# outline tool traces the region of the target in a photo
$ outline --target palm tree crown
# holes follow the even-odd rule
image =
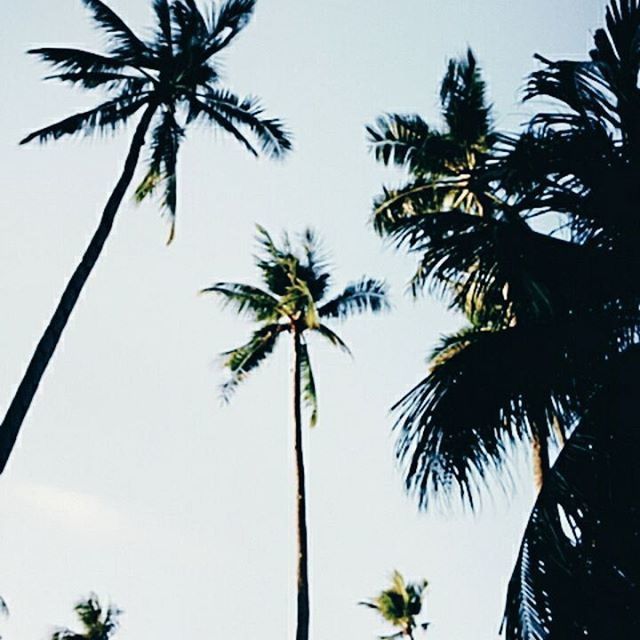
[[[364,601],[359,604],[375,610],[380,614],[383,619],[401,631],[389,636],[380,636],[381,640],[405,637],[413,639],[414,630],[419,627],[423,629],[427,628],[429,623],[418,623],[417,618],[422,613],[424,593],[429,583],[425,580],[415,583],[407,583],[402,575],[398,571],[394,571],[392,575],[391,586],[369,601]]]
[[[109,605],[105,610],[94,593],[87,598],[82,600],[73,608],[82,626],[82,632],[76,632],[68,628],[57,630],[52,636],[52,640],[108,640],[118,630],[120,616],[123,612],[113,605]]]
[[[203,14],[193,0],[153,0],[156,27],[150,40],[142,40],[102,0],[82,0],[92,14],[97,26],[108,35],[107,50],[102,54],[71,48],[40,48],[30,51],[53,66],[56,72],[48,78],[106,93],[106,99],[92,109],[71,116],[30,134],[22,142],[54,140],[67,135],[112,131],[125,123],[141,109],[142,114],[138,121],[121,174],[105,206],[97,228],[69,281],[29,363],[0,427],[0,474],[4,470],[23,422],[68,321],[111,232],[115,217],[133,179],[149,128],[152,132],[146,174],[135,193],[139,201],[162,189],[162,207],[171,220],[170,242],[174,237],[177,202],[176,170],[179,150],[189,124],[202,121],[228,133],[256,156],[257,146],[270,157],[279,158],[292,148],[290,138],[279,120],[265,117],[261,105],[253,98],[239,98],[220,83],[218,54],[233,41],[249,20],[257,0],[225,0]]]
[[[296,252],[287,234],[278,245],[264,228],[258,227],[258,239],[260,254],[256,261],[265,289],[243,284],[220,282],[203,290],[220,296],[224,304],[260,324],[247,343],[226,353],[224,365],[231,375],[222,388],[223,397],[228,400],[236,387],[273,351],[281,334],[296,334],[301,340],[301,366],[305,400],[311,409],[311,423],[315,425],[317,418],[316,391],[306,335],[313,332],[349,354],[349,349],[342,339],[327,325],[327,321],[340,320],[357,313],[382,311],[388,307],[385,283],[367,277],[350,284],[339,294],[329,297],[331,278],[326,259],[322,255],[317,236],[309,229],[300,236],[300,249]]]
[[[290,137],[279,120],[265,117],[263,108],[255,98],[240,98],[221,84],[218,56],[238,35],[248,23],[257,0],[227,0],[205,12],[200,11],[194,0],[153,0],[155,25],[151,39],[142,39],[115,13],[100,0],[81,0],[91,12],[97,26],[109,36],[105,54],[70,48],[37,48],[29,51],[53,66],[56,73],[47,77],[91,90],[102,89],[107,98],[97,106],[31,133],[22,142],[54,140],[67,135],[88,134],[117,129],[145,106],[153,115],[148,170],[136,193],[139,200],[161,188],[163,208],[172,221],[171,240],[177,203],[176,168],[179,149],[189,124],[200,121],[229,133],[255,156],[259,150],[272,157],[282,157],[291,147]]]

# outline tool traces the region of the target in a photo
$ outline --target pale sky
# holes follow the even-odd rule
[[[441,334],[456,328],[458,320],[430,297],[414,302],[402,294],[414,261],[385,248],[368,225],[372,198],[386,179],[398,180],[368,155],[363,126],[385,111],[418,111],[432,122],[437,115],[437,89],[447,58],[472,46],[483,66],[501,126],[513,127],[524,119],[517,100],[535,51],[551,57],[584,55],[603,14],[604,0],[260,0],[253,22],[225,56],[228,85],[238,92],[261,95],[269,113],[284,118],[296,136],[296,152],[282,164],[254,160],[234,143],[204,130],[192,130],[181,157],[178,235],[171,248],[164,245],[168,229],[153,203],[139,208],[127,199],[106,249],[83,294],[24,425],[19,444],[0,483],[0,592],[12,610],[0,629],[5,640],[45,640],[55,625],[74,624],[72,608],[79,597],[92,591],[124,608],[120,640],[219,637],[277,640],[292,636],[294,592],[294,513],[289,392],[289,356],[286,344],[238,393],[231,406],[221,407],[217,387],[222,379],[216,354],[243,341],[250,326],[195,292],[217,280],[253,280],[253,225],[258,221],[274,232],[315,226],[330,250],[340,285],[365,273],[389,280],[396,309],[385,316],[354,319],[337,328],[354,350],[354,361],[315,343],[312,354],[320,396],[320,423],[307,437],[313,640],[372,638],[387,630],[370,611],[355,604],[385,587],[392,569],[429,581],[426,617],[432,621],[428,640],[488,640],[497,636],[507,582],[532,498],[527,461],[517,466],[518,487],[512,500],[489,501],[480,515],[421,514],[405,493],[394,459],[388,408],[424,374],[424,358]],[[2,81],[0,163],[3,199],[0,226],[0,409],[4,410],[56,302],[89,237],[121,167],[132,130],[107,139],[62,141],[46,147],[18,148],[17,141],[30,130],[91,105],[96,97],[39,80],[47,70],[23,53],[29,47],[48,44],[99,46],[79,0],[0,2]],[[110,5],[142,32],[149,20],[149,0],[112,0]]]

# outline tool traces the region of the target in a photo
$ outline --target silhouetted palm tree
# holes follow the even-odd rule
[[[424,595],[428,583],[425,579],[418,583],[406,583],[405,578],[397,571],[393,572],[391,586],[369,601],[359,603],[375,610],[390,624],[399,629],[397,633],[386,636],[380,636],[380,640],[388,640],[405,637],[411,640],[415,640],[414,631],[419,628],[426,630],[429,624],[428,622],[419,623],[417,619],[422,611]]]
[[[117,630],[119,625],[118,620],[123,611],[110,604],[106,609],[101,605],[96,595],[92,593],[88,598],[81,600],[74,608],[82,627],[82,631],[78,632],[66,628],[55,631],[52,636],[52,640],[109,640]]]
[[[291,340],[293,356],[292,372],[294,433],[297,492],[297,531],[298,543],[297,566],[297,640],[307,640],[309,633],[308,545],[307,540],[305,476],[302,439],[302,402],[309,406],[311,426],[317,422],[317,404],[316,387],[310,357],[308,339],[313,333],[349,354],[349,350],[344,342],[326,323],[335,320],[341,320],[358,313],[377,312],[387,308],[386,287],[381,281],[365,278],[348,286],[336,296],[328,299],[331,277],[327,263],[320,251],[318,241],[314,233],[308,229],[301,237],[299,250],[293,247],[286,234],[280,245],[276,244],[264,228],[258,227],[258,241],[261,252],[256,261],[265,289],[243,284],[220,282],[204,290],[222,298],[224,304],[260,324],[247,343],[224,354],[224,366],[230,371],[230,378],[222,387],[223,397],[228,400],[237,386],[272,353],[280,337],[286,333]]]
[[[637,408],[634,401],[640,376],[640,257],[637,249],[640,158],[640,1],[612,0],[606,12],[606,28],[596,30],[589,60],[553,61],[537,56],[542,67],[529,78],[526,98],[547,101],[520,135],[502,136],[477,179],[494,194],[491,214],[480,217],[453,209],[398,222],[390,235],[420,255],[426,279],[449,293],[459,309],[471,302],[475,315],[471,327],[445,340],[434,359],[431,374],[398,404],[399,453],[407,460],[407,482],[425,507],[436,495],[457,496],[473,504],[479,485],[495,470],[502,470],[513,445],[537,433],[552,441],[557,430],[568,437],[543,486],[531,516],[509,587],[504,629],[509,640],[592,637],[634,637],[640,624],[640,529]]]
[[[430,356],[431,380],[434,384],[439,372],[450,367],[449,359],[459,354],[480,331],[494,331],[515,322],[516,314],[521,320],[540,314],[531,304],[532,286],[526,283],[529,274],[518,272],[518,265],[502,259],[499,267],[509,269],[508,280],[512,300],[506,305],[504,291],[494,287],[485,270],[478,269],[478,259],[487,257],[465,237],[459,238],[459,232],[470,226],[474,232],[488,226],[488,233],[492,234],[491,220],[500,217],[505,229],[498,238],[483,237],[481,241],[504,253],[509,252],[509,238],[502,240],[507,232],[521,234],[523,222],[507,209],[505,195],[495,185],[495,157],[509,140],[494,129],[492,109],[476,58],[469,49],[465,58],[450,61],[440,89],[441,115],[445,125],[441,130],[431,127],[418,115],[388,115],[368,130],[370,143],[377,159],[386,164],[394,163],[407,170],[410,182],[398,189],[387,189],[375,200],[373,223],[378,233],[408,244],[421,258],[410,285],[415,296],[430,283],[437,293],[449,296],[453,306],[467,316],[468,328],[446,339]],[[549,465],[548,435],[541,416],[530,422],[530,434],[533,452],[535,486],[539,489]],[[433,228],[444,236],[437,248],[429,235]],[[491,269],[495,266],[495,256],[489,256]],[[523,299],[514,304],[514,294]]]
[[[290,140],[280,121],[265,117],[261,106],[254,98],[240,98],[221,85],[217,61],[219,53],[232,42],[249,21],[256,0],[226,0],[202,14],[194,0],[154,0],[155,30],[150,40],[143,40],[100,0],[83,0],[99,28],[108,35],[107,51],[103,54],[70,48],[40,48],[29,51],[53,66],[56,73],[50,77],[85,89],[106,92],[108,97],[95,108],[79,113],[30,134],[22,142],[55,140],[68,135],[87,135],[118,129],[142,110],[121,175],[106,205],[96,231],[63,293],[59,303],[36,349],[0,427],[0,472],[4,469],[21,425],[69,318],[110,232],[118,209],[132,180],[147,133],[151,129],[147,173],[135,194],[139,200],[162,189],[162,207],[171,219],[171,241],[177,202],[176,167],[179,148],[189,124],[196,122],[208,124],[228,133],[255,155],[259,153],[249,138],[253,137],[262,151],[272,157],[280,157],[290,149]]]

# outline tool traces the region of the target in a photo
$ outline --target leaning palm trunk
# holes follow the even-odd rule
[[[295,442],[296,483],[297,493],[296,499],[297,517],[297,615],[296,640],[308,640],[310,612],[309,598],[308,563],[308,550],[306,516],[306,503],[305,474],[302,439],[301,382],[301,339],[298,330],[294,328],[293,333],[294,342],[293,373],[294,380],[293,399]]]
[[[534,486],[537,494],[541,491],[545,479],[550,467],[548,444],[547,439],[543,436],[535,434],[533,438],[532,445],[533,470],[534,480]]]
[[[133,177],[150,123],[156,108],[154,105],[149,105],[141,118],[134,135],[122,173],[105,207],[99,224],[79,264],[76,268],[65,289],[58,305],[36,348],[20,384],[8,409],[0,428],[0,474],[3,471],[14,445],[23,421],[28,411],[41,380],[87,280],[99,257],[112,228],[116,214]]]

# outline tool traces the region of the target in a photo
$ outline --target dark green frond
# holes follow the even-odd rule
[[[278,301],[274,296],[263,290],[252,286],[236,283],[229,283],[219,282],[212,286],[202,290],[203,293],[213,293],[221,297],[222,301],[224,307],[231,307],[236,313],[248,315],[251,319],[259,321],[268,320],[276,320],[278,313]]]
[[[109,35],[108,47],[110,52],[123,60],[140,64],[150,65],[152,61],[151,53],[146,44],[142,42],[121,18],[101,0],[82,0],[83,4],[90,10],[97,25]]]
[[[594,389],[591,375],[601,367],[607,353],[616,350],[606,332],[607,320],[594,318],[590,324],[573,321],[524,327],[510,327],[499,331],[465,330],[446,339],[432,355],[430,374],[394,407],[398,432],[397,455],[406,462],[406,480],[408,489],[415,493],[424,508],[434,499],[459,497],[464,504],[474,507],[479,487],[485,484],[489,474],[503,468],[510,443],[531,439],[534,430],[553,441],[557,422],[563,425],[564,433],[570,429],[578,408]]]
[[[334,346],[339,348],[348,355],[352,356],[352,353],[349,348],[343,340],[334,332],[330,328],[323,324],[318,325],[314,330],[326,339]]]
[[[369,278],[364,278],[359,281],[348,285],[343,291],[331,300],[322,305],[318,311],[321,318],[336,318],[343,319],[355,314],[367,312],[375,313],[389,309],[386,283]]]
[[[310,426],[316,426],[318,417],[318,403],[317,394],[314,376],[310,359],[308,345],[305,343],[301,343],[301,356],[300,360],[302,387],[302,394],[304,402],[310,410]]]
[[[128,63],[112,56],[107,56],[79,49],[59,47],[42,47],[28,50],[28,54],[35,55],[43,61],[53,66],[56,70],[66,73],[120,73],[129,67]]]
[[[209,88],[206,94],[200,94],[193,102],[193,112],[191,117],[208,116],[212,121],[231,133],[246,146],[255,153],[253,147],[237,129],[244,128],[249,130],[264,154],[272,158],[281,158],[292,149],[291,137],[279,119],[265,118],[263,108],[256,99],[252,98],[241,99],[228,91]]]
[[[170,243],[174,236],[176,211],[177,207],[177,163],[179,148],[186,132],[177,122],[173,110],[165,109],[160,116],[151,136],[150,153],[147,173],[138,187],[135,194],[136,200],[140,202],[155,193],[158,187],[163,188],[162,205],[163,210],[168,215],[171,222],[171,231],[169,237]]]
[[[78,134],[87,135],[93,134],[97,131],[112,131],[123,124],[143,106],[148,102],[148,98],[145,94],[133,98],[127,97],[114,99],[104,103],[97,107],[88,111],[76,114],[57,123],[31,133],[21,141],[21,145],[36,140],[42,143],[52,140],[56,140],[66,135],[74,135]]]
[[[209,22],[210,26],[210,33],[205,51],[206,58],[210,57],[228,45],[244,28],[248,23],[255,8],[256,0],[226,0],[218,6],[213,5]]]
[[[228,402],[238,385],[245,380],[249,373],[258,367],[271,353],[275,347],[279,335],[288,328],[280,324],[267,324],[254,331],[250,340],[243,345],[224,354],[224,367],[229,370],[230,377],[222,386],[221,390],[223,399]]]
[[[486,98],[486,87],[476,60],[471,50],[468,50],[466,58],[458,60],[451,60],[446,74],[443,80],[440,93],[443,116],[448,126],[449,134],[453,140],[469,148],[482,148],[492,132],[492,124],[491,107]]]

